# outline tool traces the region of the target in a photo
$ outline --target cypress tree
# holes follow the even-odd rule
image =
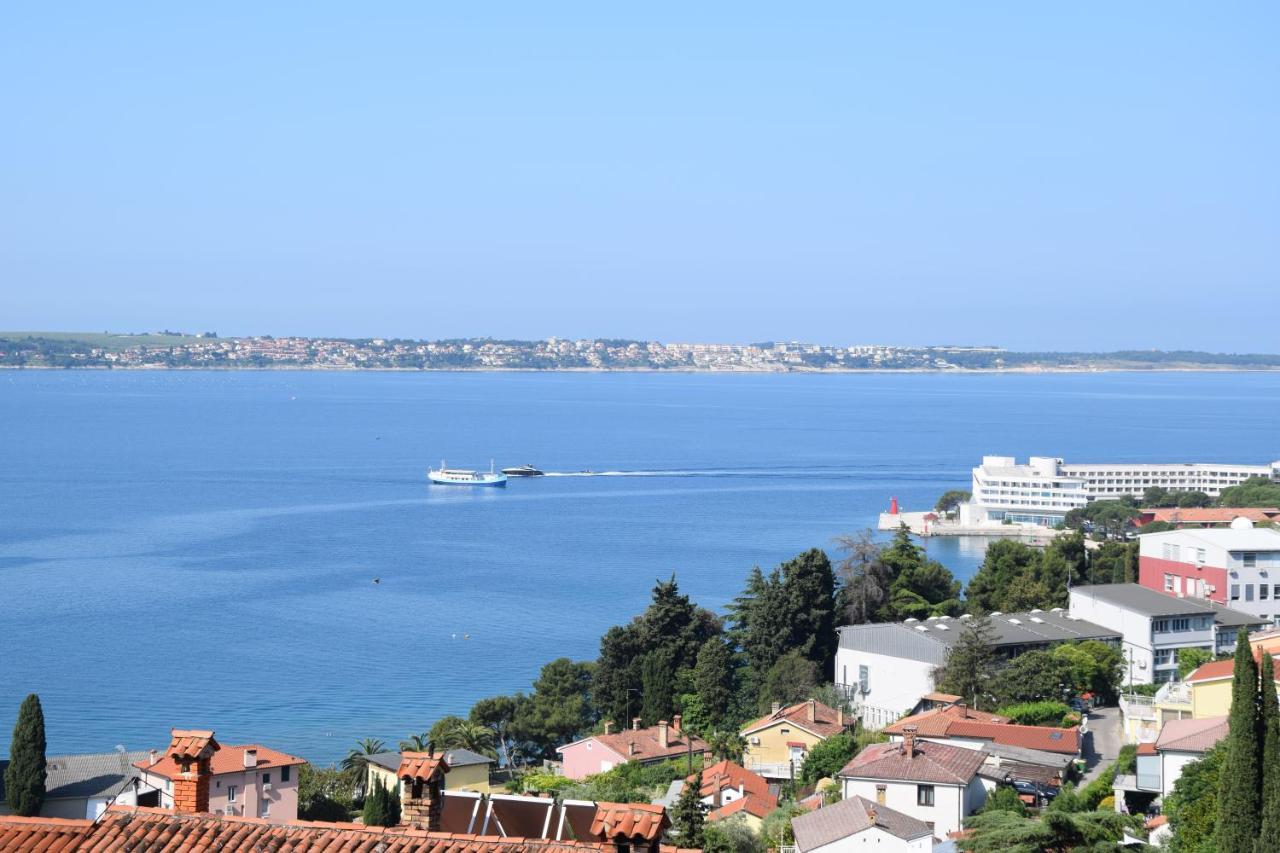
[[[671,652],[667,649],[656,649],[645,655],[642,665],[642,692],[641,715],[645,725],[654,725],[664,719],[669,720],[674,701],[674,667]]]
[[[38,815],[45,796],[46,768],[46,745],[45,726],[41,704],[36,694],[29,694],[21,705],[10,743],[10,761],[4,777],[6,797],[10,809],[15,815],[28,817]]]
[[[687,780],[671,812],[672,828],[678,836],[680,847],[699,849],[703,847],[704,805],[701,801],[702,773],[700,768],[692,780]]]
[[[400,807],[398,791],[388,790],[379,777],[365,800],[362,814],[363,824],[370,826],[397,826],[400,821]]]
[[[1255,845],[1256,853],[1280,850],[1280,710],[1274,680],[1274,664],[1270,653],[1264,653],[1260,666],[1260,722],[1263,744],[1261,772],[1262,784],[1261,831]]]
[[[1221,772],[1216,836],[1217,848],[1222,853],[1252,853],[1261,828],[1261,788],[1259,726],[1258,673],[1246,631],[1241,629],[1237,638],[1226,754]]]

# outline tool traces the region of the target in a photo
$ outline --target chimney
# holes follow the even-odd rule
[[[442,825],[444,778],[449,769],[443,754],[435,757],[432,743],[429,752],[402,752],[397,777],[402,783],[403,795],[401,809],[401,821],[415,828],[430,831],[441,831]]]
[[[184,730],[172,729],[171,742],[167,751],[177,766],[179,773],[172,781],[173,811],[180,814],[209,813],[209,792],[211,776],[211,757],[220,747],[210,730]]]
[[[159,759],[159,755],[157,750],[151,749],[149,752],[149,766],[153,766],[157,763]]]
[[[665,749],[669,747],[669,728],[667,720],[660,720],[658,726],[658,741],[661,748]]]
[[[781,709],[781,703],[776,700],[772,702],[772,714],[777,715]]]
[[[629,741],[628,746],[628,755],[635,755],[637,750],[636,749],[636,745],[634,741]]]
[[[247,769],[252,769],[257,767],[257,749],[246,749],[244,753],[243,760],[244,767]]]
[[[604,727],[603,732],[606,736],[612,734],[613,721],[609,720],[604,721]]]
[[[836,709],[837,717],[837,723],[842,729],[845,725],[845,717],[843,704],[839,704]]]
[[[675,735],[679,735],[681,731],[682,721],[682,715],[677,714],[672,717],[672,731]]]
[[[641,719],[640,717],[636,717],[632,719],[632,725],[631,727],[633,731],[637,731],[640,729]]]
[[[903,726],[903,745],[902,752],[909,758],[913,758],[915,751],[915,744],[917,727],[913,725]]]
[[[807,720],[811,723],[816,722],[816,700],[812,699],[807,700],[806,709]]]
[[[874,806],[870,806],[867,811],[868,817],[872,825],[875,825],[877,818],[877,812]]]
[[[964,701],[956,703],[955,707],[959,709],[961,719],[967,719],[969,715],[967,705]]]

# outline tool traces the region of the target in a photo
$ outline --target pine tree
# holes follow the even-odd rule
[[[978,706],[991,704],[984,699],[989,691],[994,669],[994,656],[993,649],[995,634],[989,616],[972,616],[947,655],[945,664],[938,680],[939,689],[958,695]]]
[[[1270,653],[1264,653],[1260,665],[1260,726],[1263,742],[1261,770],[1262,776],[1261,833],[1255,844],[1255,853],[1269,853],[1280,849],[1280,703],[1278,703],[1274,677],[1274,663]]]
[[[1242,628],[1238,635],[1235,655],[1227,750],[1220,778],[1219,807],[1216,835],[1217,849],[1223,853],[1252,853],[1255,839],[1259,836],[1262,780],[1259,763],[1260,750],[1259,733],[1258,673],[1246,631]]]
[[[704,805],[701,801],[702,773],[700,769],[691,780],[686,780],[679,796],[671,811],[672,829],[678,837],[680,847],[699,849],[703,847]]]
[[[38,815],[45,796],[46,768],[46,745],[45,726],[41,704],[36,694],[29,694],[21,705],[10,743],[10,761],[4,777],[6,797],[10,809],[15,815],[28,817]]]
[[[836,629],[838,624],[835,609],[835,575],[828,556],[820,549],[814,548],[783,564],[781,570],[783,597],[789,616],[787,622],[790,629],[790,648],[798,650],[817,665],[820,672],[829,677],[833,669],[838,637]]]

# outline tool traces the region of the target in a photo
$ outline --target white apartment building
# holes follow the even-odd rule
[[[1013,456],[984,456],[980,465],[972,469],[971,502],[961,507],[960,522],[966,526],[986,526],[1010,523],[1055,527],[1061,525],[1067,512],[1096,499],[1114,499],[1125,495],[1140,499],[1148,487],[1157,486],[1172,491],[1201,491],[1212,497],[1218,496],[1223,489],[1254,477],[1264,477],[1280,482],[1280,461],[1262,465],[1198,463],[1160,464],[1066,464],[1061,458],[1034,456],[1025,464],[1018,464]]]
[[[1085,506],[1089,499],[1083,479],[1064,476],[1059,470],[1061,460],[1051,457],[1031,457],[1028,464],[1017,464],[1014,457],[998,456],[984,456],[981,465],[972,469],[972,502],[961,509],[961,523],[967,526],[977,526],[1010,523],[1055,527],[1060,525],[1068,511]]]

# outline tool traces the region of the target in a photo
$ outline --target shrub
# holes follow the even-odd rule
[[[1007,706],[999,710],[999,714],[1010,718],[1011,722],[1022,725],[1055,726],[1075,725],[1070,721],[1074,718],[1078,721],[1069,706],[1061,702],[1049,700],[1041,701],[1023,702]]]

